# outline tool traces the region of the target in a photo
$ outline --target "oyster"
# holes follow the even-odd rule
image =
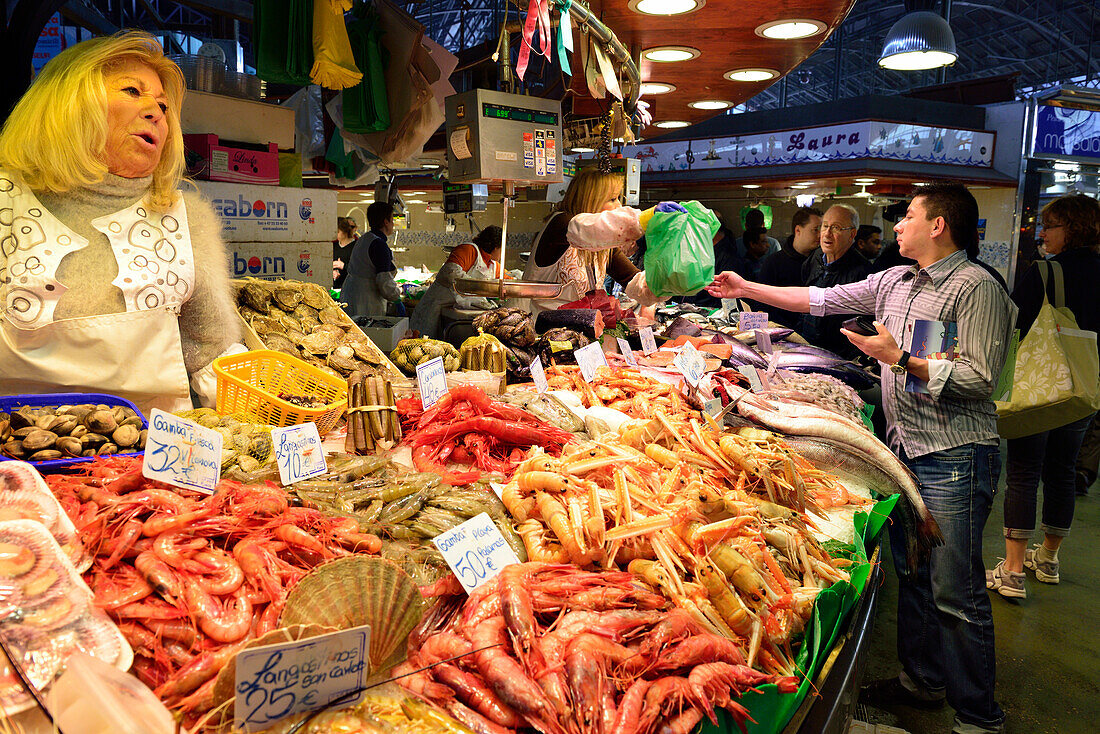
[[[300,320],[304,318],[310,318],[316,320],[319,310],[303,303],[296,307],[291,315]]]
[[[281,334],[271,333],[260,337],[267,348],[293,356],[298,357],[300,353],[294,343],[289,339]]]
[[[343,374],[349,373],[357,368],[358,363],[353,359],[338,355],[335,351],[327,358],[327,364],[334,369]]]
[[[284,310],[291,311],[299,305],[302,301],[303,296],[300,288],[296,285],[289,281],[285,281],[275,287],[272,294],[275,304]]]
[[[302,302],[303,304],[319,311],[325,308],[331,304],[331,298],[326,290],[317,284],[311,283],[303,283],[301,288]]]
[[[287,329],[284,335],[294,343],[299,344],[306,337],[306,333],[302,331],[291,329]]]
[[[284,331],[278,322],[271,318],[263,316],[257,316],[252,319],[250,324],[257,335],[262,336],[273,333],[277,334]]]
[[[372,349],[369,343],[361,339],[351,338],[345,341],[345,345],[351,347],[354,353],[355,357],[364,362],[375,365],[382,364],[378,358],[378,352],[374,349]]]
[[[346,338],[346,334],[343,328],[337,325],[329,324],[321,324],[313,328],[312,333],[331,333],[341,344]]]
[[[345,344],[335,347],[332,354],[340,359],[351,360],[356,356],[353,348]]]
[[[324,331],[318,330],[306,336],[301,343],[301,349],[315,355],[329,355],[340,343],[339,337],[330,331]]]
[[[280,322],[281,326],[284,331],[301,331],[301,324],[296,318],[291,315],[288,315],[281,317]]]
[[[272,296],[270,288],[259,280],[249,279],[238,293],[238,299],[241,305],[248,307],[262,314],[268,313],[270,309]]]
[[[349,319],[343,310],[338,306],[329,306],[319,312],[318,317],[322,323],[327,324],[338,325],[346,329],[349,324]]]

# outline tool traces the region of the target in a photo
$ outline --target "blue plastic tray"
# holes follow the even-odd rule
[[[53,393],[51,394],[17,395],[0,395],[0,412],[11,413],[23,406],[38,407],[54,407],[64,405],[76,405],[89,403],[98,405],[121,406],[133,410],[142,420],[142,428],[148,429],[148,420],[132,402],[119,397],[106,394],[80,393]],[[30,462],[40,473],[54,473],[76,464],[90,462],[95,457],[72,457],[68,458]],[[116,456],[141,456],[145,452],[120,453]],[[14,459],[0,454],[0,461],[9,461]]]

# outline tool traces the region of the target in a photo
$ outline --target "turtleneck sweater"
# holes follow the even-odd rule
[[[48,211],[70,229],[88,241],[88,245],[65,256],[58,268],[57,279],[68,288],[58,302],[54,318],[64,319],[123,312],[126,308],[122,293],[112,282],[118,276],[118,266],[107,236],[90,225],[93,220],[129,208],[146,194],[152,182],[152,177],[130,179],[108,174],[102,182],[90,187],[80,187],[61,193],[35,192],[36,196]],[[179,321],[184,364],[189,375],[203,368],[241,337],[230,288],[228,255],[221,236],[221,223],[211,207],[196,191],[183,192],[195,268],[195,283],[192,295],[182,306]],[[136,365],[137,368],[155,368],[155,365]]]

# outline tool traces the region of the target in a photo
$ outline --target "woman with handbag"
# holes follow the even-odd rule
[[[1038,581],[1051,584],[1059,583],[1058,549],[1071,528],[1075,503],[1075,461],[1085,433],[1095,414],[1075,416],[1057,428],[1007,440],[1007,487],[1004,512],[1005,558],[987,573],[987,587],[1008,598],[1026,598],[1024,567],[1033,571]],[[1022,342],[1047,299],[1046,283],[1064,280],[1064,302],[1081,330],[1100,331],[1100,209],[1098,201],[1082,194],[1058,198],[1042,209],[1038,237],[1047,260],[1033,263],[1011,296],[1019,309],[1018,322]],[[1045,540],[1031,549],[1026,548],[1035,526],[1038,484],[1043,481],[1042,528]]]

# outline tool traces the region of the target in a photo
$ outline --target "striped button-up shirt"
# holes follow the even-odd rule
[[[822,289],[810,288],[810,312],[815,315],[842,313],[873,314],[889,331],[901,348],[913,353],[912,328],[916,320],[953,322],[957,325],[958,355],[953,361],[930,359],[929,394],[905,391],[907,374],[896,375],[884,365],[882,369],[883,406],[888,425],[888,444],[896,451],[901,447],[910,458],[971,443],[995,444],[998,440],[995,406],[990,397],[1003,367],[1017,311],[1006,292],[984,268],[969,261],[961,249],[925,268],[900,266],[876,273],[857,283]]]

